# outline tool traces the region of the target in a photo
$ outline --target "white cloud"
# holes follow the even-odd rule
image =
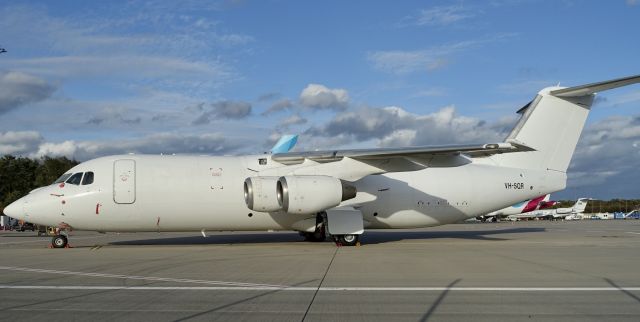
[[[274,103],[266,110],[261,114],[263,115],[269,115],[283,111],[288,109],[292,109],[294,106],[290,99],[285,98],[280,100],[279,100]]]
[[[308,121],[307,119],[300,116],[300,115],[295,114],[286,118],[280,122],[280,123],[276,126],[280,128],[287,129],[291,127],[291,126],[298,125],[306,124]]]
[[[7,6],[0,8],[0,28],[3,32],[4,41],[12,44],[12,52],[30,53],[18,59],[9,59],[16,56],[7,56],[0,60],[0,68],[10,68],[57,80],[101,82],[103,87],[141,85],[208,97],[221,86],[237,79],[236,72],[223,56],[235,47],[246,45],[253,40],[252,36],[228,32],[222,32],[218,22],[197,17],[195,10],[186,8],[191,6],[171,6],[157,5],[171,11],[163,11],[146,2],[131,2],[124,7],[107,5],[101,7],[100,13],[86,10],[70,19],[62,15],[53,15],[46,11],[44,6]],[[234,55],[228,61],[235,61],[238,55]],[[150,29],[156,32],[146,32]]]
[[[449,64],[451,57],[455,54],[479,46],[489,43],[504,40],[514,36],[514,34],[498,34],[492,36],[484,37],[474,40],[464,41],[437,46],[421,50],[405,51],[401,50],[381,51],[375,51],[367,54],[367,59],[373,64],[374,68],[385,72],[397,74],[407,74],[412,72],[427,71],[431,71],[442,68]]]
[[[634,117],[628,116],[613,116],[589,125],[585,128],[578,145],[569,173],[569,179],[572,186],[578,187],[594,185],[605,181],[607,185],[614,185],[613,178],[620,174],[628,176],[638,176],[637,166],[640,161],[640,148],[637,144],[640,140],[640,114]]]
[[[639,1],[637,0],[626,0],[626,4],[629,6],[635,6],[637,5]]]
[[[239,150],[247,144],[225,138],[221,133],[207,134],[184,134],[167,132],[169,133],[157,133],[134,139],[98,141],[76,141],[70,140],[58,143],[50,142],[42,142],[26,154],[33,157],[50,156],[65,156],[83,161],[101,156],[110,155],[132,153],[157,154],[225,154]]]
[[[462,20],[474,17],[476,15],[469,9],[465,8],[460,5],[455,5],[453,6],[440,6],[421,10],[419,16],[415,19],[414,23],[419,26],[427,25],[432,26],[442,26],[449,25]]]
[[[251,114],[252,108],[250,103],[239,101],[231,101],[223,100],[225,101],[220,101],[210,104],[210,107],[205,108],[203,104],[198,105],[199,109],[204,112],[196,119],[191,123],[194,125],[198,125],[209,124],[213,119],[223,120],[227,120],[231,119],[236,120],[247,118]]]
[[[347,91],[343,89],[332,89],[320,84],[309,84],[301,93],[299,99],[302,105],[309,108],[322,109],[331,109],[342,110],[348,108],[349,98]]]
[[[304,88],[300,94],[300,103],[305,107],[321,109],[334,109],[341,110],[346,109],[349,104],[349,95],[346,90],[339,88],[331,89],[323,85],[317,84],[310,84]]]
[[[41,101],[51,96],[57,88],[43,79],[21,72],[7,72],[5,73],[0,73],[0,114],[21,106]]]
[[[500,122],[489,123],[475,118],[457,115],[456,111],[454,106],[447,106],[433,113],[422,115],[410,113],[399,107],[371,108],[363,108],[356,111],[348,111],[337,115],[325,125],[313,127],[305,133],[309,136],[329,138],[336,137],[349,138],[349,142],[363,142],[376,139],[379,146],[390,146],[399,144],[403,146],[414,145],[432,145],[462,143],[483,143],[501,141],[511,128]]]
[[[5,155],[28,155],[38,148],[38,147],[44,140],[40,133],[33,131],[10,131],[6,132],[0,132],[0,156]]]

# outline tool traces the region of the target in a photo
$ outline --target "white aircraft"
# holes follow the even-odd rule
[[[343,245],[356,245],[364,229],[404,228],[425,227],[453,223],[511,205],[517,202],[564,189],[567,178],[566,172],[594,99],[594,93],[640,82],[639,75],[615,80],[568,88],[552,87],[542,89],[533,100],[519,111],[521,118],[504,142],[470,145],[297,152],[225,157],[204,156],[122,155],[97,158],[77,165],[51,185],[37,189],[6,207],[3,211],[9,216],[38,224],[59,227],[61,232],[52,241],[53,247],[65,247],[69,230],[120,231],[194,231],[257,230],[292,230],[301,232],[308,240],[323,240],[327,235]]]
[[[588,198],[579,198],[573,206],[568,208],[561,208],[545,210],[537,211],[533,212],[534,216],[539,218],[554,219],[563,219],[571,215],[571,219],[577,219],[576,215],[583,213],[585,211],[587,202],[592,199]]]
[[[545,209],[551,207],[557,203],[554,201],[549,201],[550,197],[550,194],[546,194],[538,197],[520,202],[511,206],[500,209],[487,214],[476,217],[477,220],[495,222],[502,218],[516,216],[523,216],[517,218],[526,218],[535,210]]]

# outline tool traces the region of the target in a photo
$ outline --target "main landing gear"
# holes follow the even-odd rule
[[[315,242],[321,242],[325,241],[327,236],[331,238],[335,242],[337,246],[354,246],[359,245],[360,238],[360,234],[344,234],[344,232],[341,234],[333,234],[329,231],[327,231],[328,224],[327,213],[318,213],[316,220],[316,227],[314,232],[299,232],[304,237],[306,241]]]
[[[355,246],[359,244],[360,235],[350,234],[344,235],[331,235],[332,240],[339,246]],[[318,231],[313,233],[301,232],[301,235],[304,237],[305,241],[314,242],[324,242],[326,239],[326,234],[323,228],[322,231]]]
[[[335,239],[334,240],[338,246],[355,246],[359,244],[360,235],[352,234],[347,234],[345,235],[337,235],[331,236]]]

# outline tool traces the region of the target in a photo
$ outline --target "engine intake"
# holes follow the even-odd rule
[[[313,214],[337,206],[342,201],[354,198],[357,192],[355,187],[345,183],[336,178],[328,176],[283,176],[278,179],[277,184],[276,193],[278,205],[287,213],[304,214]]]
[[[248,208],[255,211],[268,212],[277,211],[281,209],[276,196],[276,185],[279,177],[249,177],[244,182],[244,194],[245,202]]]

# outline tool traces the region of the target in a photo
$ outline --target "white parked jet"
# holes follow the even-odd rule
[[[298,230],[310,240],[323,240],[327,234],[343,245],[356,245],[364,229],[425,227],[453,223],[511,205],[517,202],[564,189],[567,177],[566,172],[596,93],[602,91],[640,82],[640,75],[571,88],[551,87],[541,90],[532,101],[519,111],[522,117],[504,142],[474,145],[293,152],[231,157],[144,155],[121,155],[98,158],[79,164],[51,185],[37,189],[5,208],[4,212],[12,217],[39,224],[59,227],[62,233],[52,239],[54,247],[66,247],[68,230],[121,231],[172,231],[241,230]]]
[[[579,198],[573,206],[568,208],[559,208],[555,209],[543,210],[533,212],[533,215],[538,218],[553,219],[563,219],[568,216],[572,216],[572,220],[576,215],[581,214],[585,211],[587,204],[588,200],[592,200],[589,198]]]

